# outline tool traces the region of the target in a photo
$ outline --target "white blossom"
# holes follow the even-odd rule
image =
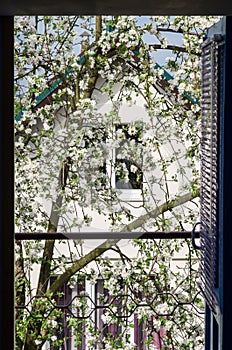
[[[55,342],[57,340],[57,336],[53,335],[52,337],[51,335],[51,341]]]

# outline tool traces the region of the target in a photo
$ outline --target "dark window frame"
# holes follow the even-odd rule
[[[177,0],[173,1],[171,5],[169,1],[165,2],[133,2],[133,9],[130,1],[109,1],[107,9],[104,2],[90,1],[77,1],[73,0],[68,2],[57,1],[55,12],[53,3],[40,1],[32,2],[25,0],[10,2],[6,1],[1,3],[0,8],[0,53],[1,57],[0,66],[0,83],[1,135],[1,170],[0,174],[1,180],[1,243],[0,247],[1,267],[0,281],[1,289],[1,313],[0,348],[7,349],[14,349],[14,287],[13,283],[14,279],[14,220],[13,216],[14,210],[14,183],[13,128],[13,38],[13,16],[25,14],[70,14],[74,12],[81,14],[96,14],[109,13],[120,14],[123,8],[124,14],[150,14],[154,12],[158,15],[176,15],[174,14],[203,15],[209,13],[209,9],[212,14],[224,15],[232,13],[232,3],[225,2],[211,2],[210,0],[204,1],[186,2],[184,5]],[[227,255],[225,262],[229,262],[231,243],[227,247],[225,244]],[[227,204],[230,204],[231,197],[230,196],[231,191],[226,194]],[[231,180],[227,175],[226,183],[231,190]],[[230,335],[230,321],[225,328],[227,334]],[[227,220],[226,227],[227,231],[230,232],[230,220]],[[225,294],[231,299],[230,287]],[[225,214],[230,218],[229,205]],[[231,316],[231,306],[228,311],[228,315]],[[231,163],[226,165],[231,171]]]

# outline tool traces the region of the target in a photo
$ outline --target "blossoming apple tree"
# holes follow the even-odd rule
[[[93,226],[97,216],[107,232],[185,231],[192,227],[199,215],[199,169],[201,74],[201,44],[205,32],[218,18],[210,17],[62,16],[58,17],[15,17],[15,224],[18,232],[41,232],[78,232]],[[16,308],[16,349],[38,350],[47,344],[61,350],[71,336],[79,350],[84,338],[86,349],[203,349],[203,331],[202,299],[197,294],[197,256],[188,240],[134,240],[130,243],[137,253],[132,257],[121,250],[119,239],[109,239],[86,252],[83,240],[16,241],[16,306],[29,305],[25,308]],[[102,326],[99,330],[92,316],[80,318],[70,312],[66,318],[67,327],[72,330],[68,336],[61,336],[64,311],[52,306],[64,284],[73,285],[83,277],[93,284],[99,279],[104,280],[104,287],[115,302],[101,316]],[[145,118],[136,118],[127,125],[121,116],[123,108],[134,108],[139,98]],[[129,314],[135,314],[138,324],[143,325],[144,337],[136,345],[129,332],[133,326]],[[84,293],[73,302],[77,315],[88,315],[90,305]],[[125,188],[139,191],[139,201],[122,198],[123,187],[116,187],[116,180],[122,182]],[[186,254],[185,266],[170,269],[172,258],[183,249]],[[158,64],[160,51],[167,53],[166,61],[162,66]],[[111,325],[117,325],[118,331],[113,334],[107,331]],[[112,252],[117,255],[117,263],[109,258]],[[118,317],[118,308],[125,317]],[[53,275],[59,276],[51,283]],[[111,107],[102,110],[104,104]]]

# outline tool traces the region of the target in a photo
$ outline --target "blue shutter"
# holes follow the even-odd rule
[[[206,301],[205,338],[205,350],[220,349],[221,327],[221,306],[219,288],[219,249],[220,233],[219,229],[220,183],[220,158],[221,154],[220,149],[220,124],[221,78],[221,74],[223,58],[223,37],[219,35],[214,35],[204,42],[202,49],[202,114],[201,147],[201,232],[200,236],[201,242],[200,277],[200,286]]]
[[[201,155],[201,231],[200,235],[201,241],[200,284],[206,303],[206,319],[205,350],[225,350],[231,348],[231,328],[232,302],[232,189],[232,63],[232,16],[226,16],[208,30],[206,38],[202,46],[202,132]]]
[[[220,110],[220,80],[221,62],[223,62],[223,38],[219,35],[215,35],[205,41],[202,50],[202,115],[201,146],[201,252],[200,275],[200,285],[208,305],[215,315],[220,308],[220,304],[217,291],[218,287],[218,272],[219,226],[218,214],[219,212],[219,194],[220,150],[220,120],[219,116]]]

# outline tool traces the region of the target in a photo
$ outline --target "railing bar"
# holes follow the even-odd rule
[[[20,232],[15,233],[15,240],[34,240],[41,239],[52,240],[75,239],[170,239],[177,238],[175,239],[191,238],[192,232],[190,231],[178,231],[166,232],[157,231],[153,232],[74,232],[70,233],[50,232],[49,233],[43,232],[24,232],[20,233]],[[199,232],[195,233],[196,238],[199,238]]]

